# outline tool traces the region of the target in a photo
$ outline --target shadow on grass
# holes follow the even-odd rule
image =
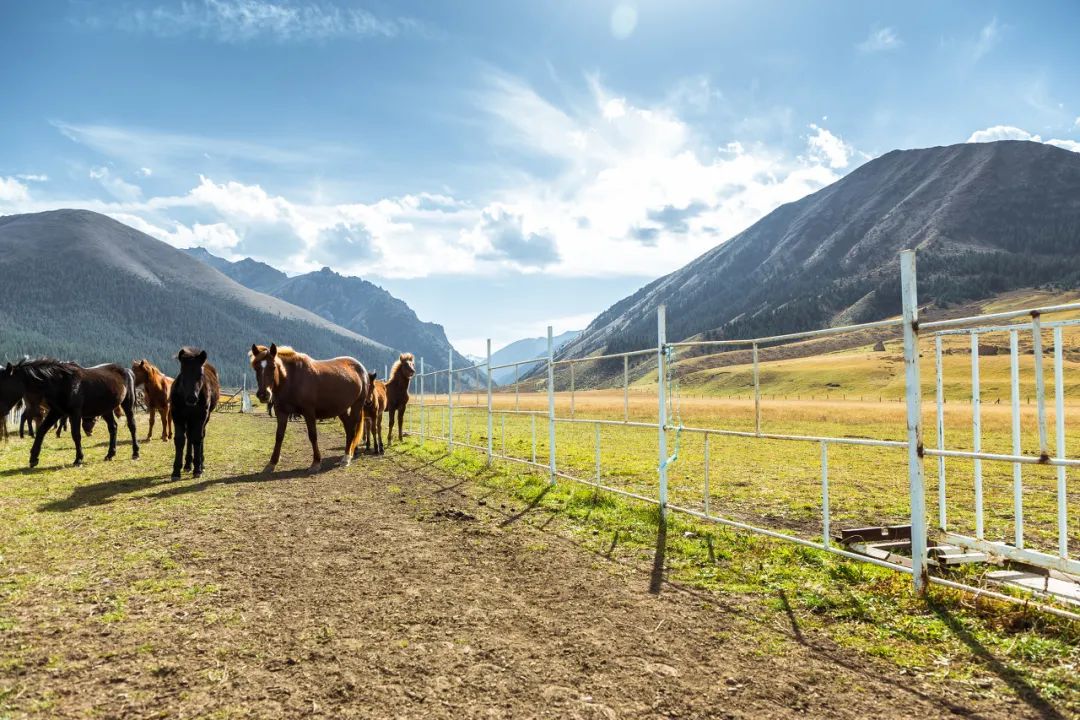
[[[293,470],[268,473],[260,471],[242,475],[204,479],[191,484],[172,484],[194,479],[188,474],[184,479],[172,481],[171,471],[142,477],[102,482],[76,487],[68,497],[41,505],[38,509],[43,512],[68,512],[80,508],[108,504],[115,496],[135,493],[168,483],[170,487],[139,499],[160,499],[202,491],[212,486],[285,480],[312,476],[305,467]],[[340,458],[324,458],[324,468],[328,469],[337,464]]]
[[[667,540],[667,522],[661,515],[657,523],[657,534],[652,567],[650,573],[649,592],[655,595],[659,594],[665,582],[665,571]]]
[[[502,521],[499,526],[503,528],[519,521],[538,506],[553,486],[549,484],[544,486],[528,504],[527,506],[518,512],[511,515]]]
[[[1046,700],[1022,675],[999,659],[977,639],[951,611],[939,602],[928,598],[927,605],[947,626],[954,635],[967,646],[974,656],[984,663],[986,667],[1010,687],[1022,701],[1035,711],[1039,717],[1053,720],[1065,717]]]

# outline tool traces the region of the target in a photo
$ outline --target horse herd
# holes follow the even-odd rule
[[[68,423],[75,446],[75,465],[83,464],[82,433],[91,434],[96,419],[101,418],[109,428],[108,461],[116,455],[118,418],[124,417],[131,437],[133,459],[140,457],[134,417],[136,388],[141,388],[149,416],[148,441],[153,435],[156,416],[161,418],[161,440],[173,439],[175,451],[172,478],[180,478],[182,469],[199,478],[204,469],[204,441],[207,425],[222,396],[217,372],[204,350],[184,346],[176,355],[180,370],[174,380],[146,359],[134,361],[129,369],[113,363],[84,368],[75,363],[46,358],[21,360],[0,370],[0,416],[5,417],[12,409],[24,407],[23,420],[29,422],[34,438],[28,466],[37,466],[43,440],[51,429]],[[273,471],[279,461],[282,442],[290,417],[301,417],[306,424],[313,455],[311,473],[322,468],[316,425],[317,420],[339,418],[345,431],[345,452],[341,465],[348,465],[360,451],[360,442],[376,453],[383,453],[382,416],[389,413],[390,422],[386,440],[390,443],[396,419],[400,441],[404,414],[409,398],[408,388],[415,371],[413,354],[401,353],[384,382],[352,356],[318,361],[287,346],[253,344],[248,357],[258,382],[257,398],[273,409],[277,422],[274,449],[265,471]]]

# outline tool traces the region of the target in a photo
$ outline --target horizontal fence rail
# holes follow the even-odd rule
[[[1080,460],[1066,455],[1063,328],[1080,326],[1080,319],[1042,320],[1045,315],[1080,311],[1080,302],[920,323],[914,251],[901,252],[901,318],[754,338],[667,342],[665,306],[657,311],[657,345],[652,348],[578,358],[555,359],[551,326],[545,356],[493,365],[489,339],[486,362],[455,369],[451,352],[446,369],[426,371],[423,357],[417,374],[419,417],[410,427],[422,443],[435,441],[484,453],[489,461],[502,460],[546,473],[551,484],[561,479],[657,506],[662,518],[673,512],[910,574],[917,593],[934,584],[1013,602],[1030,601],[930,575],[925,464],[929,457],[937,476],[933,491],[937,506],[934,527],[938,542],[1066,573],[1080,574],[1080,562],[1069,556],[1068,518],[1077,514],[1068,494],[1068,473]],[[903,346],[905,423],[890,437],[793,433],[764,427],[761,353],[815,338],[846,335],[859,342],[864,331],[878,331],[867,336],[881,343],[882,331]],[[814,538],[803,537],[806,527],[780,530],[726,510],[718,514],[713,500],[718,485],[709,468],[718,442],[793,443],[792,447],[814,447],[819,476],[816,492],[820,516]],[[833,475],[843,452],[883,452],[882,462],[904,470],[905,507],[903,519],[910,525],[910,557],[884,559],[845,549],[833,537],[836,501]],[[709,349],[750,354],[745,366],[752,383],[752,414],[745,429],[682,422],[679,351]],[[982,337],[1002,332],[1009,340],[1009,451],[985,450],[980,355]],[[1030,548],[1025,532],[1025,493],[1022,467],[1045,466],[1055,472],[1054,494],[1056,548]],[[948,387],[944,381],[945,342],[964,342],[956,347],[970,354],[971,418],[968,439],[959,447],[946,443]],[[621,361],[621,419],[583,416],[577,399],[579,370],[589,363]],[[621,430],[656,436],[653,480],[622,472],[605,474],[605,434]],[[996,464],[1011,468],[1012,537],[1009,543],[987,536],[984,470]],[[1020,338],[1029,335],[1039,453],[1025,452],[1022,433]],[[687,462],[690,448],[703,459],[702,493],[693,504],[669,497],[669,473]],[[655,419],[631,417],[630,360],[643,358],[646,371],[656,368],[656,382],[641,380],[634,388],[655,390]],[[933,447],[924,440],[920,339],[931,343],[933,416]],[[591,467],[586,471],[584,449],[579,447],[568,467],[557,464],[558,434],[570,432],[591,434]],[[496,407],[493,370],[514,368],[513,407]],[[967,534],[950,523],[950,501],[973,500],[973,532]],[[486,371],[486,388],[470,390],[464,398],[454,379],[459,372]],[[1048,398],[1044,367],[1043,332],[1052,333],[1052,398]],[[969,463],[973,475],[962,487],[946,476],[949,463]],[[522,408],[519,368],[529,366],[530,407]],[[556,367],[566,373],[559,377],[564,414],[556,414]],[[1080,616],[1050,605],[1045,610],[1077,620]],[[432,383],[446,392],[431,393]]]

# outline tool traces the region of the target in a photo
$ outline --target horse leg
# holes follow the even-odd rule
[[[353,458],[357,456],[360,451],[359,446],[366,427],[363,398],[356,401],[350,409],[349,413],[351,426],[349,442],[347,446],[345,456],[342,460],[342,466],[348,466]]]
[[[171,415],[167,404],[160,409],[163,426],[162,435],[162,441],[166,441],[172,437],[173,429]]]
[[[314,413],[307,411],[303,416],[307,426],[308,436],[312,447],[313,457],[312,465],[308,468],[310,473],[317,473],[321,468],[321,456],[318,445],[318,441],[316,419]]]
[[[195,446],[194,455],[194,462],[193,477],[199,477],[203,474],[204,460],[204,447],[205,429],[208,416],[196,425],[194,441]]]
[[[111,413],[105,413],[102,417],[106,424],[109,432],[109,448],[105,460],[112,460],[116,453],[118,424]]]
[[[403,423],[405,408],[406,407],[403,403],[398,410],[398,436],[400,442],[403,438],[403,429],[404,421]]]
[[[172,475],[172,479],[180,479],[182,471],[182,463],[185,445],[186,425],[182,422],[174,422],[175,433],[174,434],[174,459]]]
[[[56,437],[60,437],[63,431],[67,429],[68,421],[68,416],[62,416],[57,426],[56,431]]]
[[[132,459],[138,459],[140,454],[137,435],[134,413],[134,398],[133,393],[126,397],[121,404],[121,408],[126,418],[126,422],[132,442]],[[114,414],[116,418],[121,414],[114,409]]]
[[[148,442],[152,439],[154,426],[155,422],[155,408],[151,407],[149,410],[149,426],[148,433],[146,437],[144,442]],[[164,433],[164,427],[163,430]]]
[[[39,423],[38,429],[34,437],[34,441],[30,454],[29,467],[36,467],[38,463],[42,442],[45,436],[52,426],[59,421],[60,413],[50,409],[44,420]]]
[[[276,412],[277,425],[274,449],[270,460],[263,472],[273,472],[280,458],[281,445],[282,445],[289,418],[289,412]]]
[[[82,449],[81,438],[82,429],[81,424],[81,417],[77,414],[72,414],[70,417],[71,436],[76,450],[75,466],[82,465],[84,457]]]
[[[392,443],[392,439],[394,427],[394,410],[390,408],[388,412],[389,416],[389,425],[386,439],[388,445]]]

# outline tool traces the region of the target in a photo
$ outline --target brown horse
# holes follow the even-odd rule
[[[387,406],[386,382],[376,380],[377,372],[370,372],[369,379],[372,390],[368,401],[365,405],[364,413],[366,422],[363,433],[363,439],[365,450],[369,450],[371,446],[370,435],[375,434],[375,454],[383,454],[382,418]]]
[[[279,347],[274,344],[268,347],[252,344],[250,359],[258,381],[257,397],[262,402],[268,402],[272,398],[277,424],[274,450],[265,471],[272,472],[279,461],[281,447],[290,416],[297,413],[305,419],[314,459],[308,471],[317,472],[321,467],[321,456],[318,445],[316,420],[337,417],[342,421],[346,434],[345,453],[340,464],[348,466],[358,445],[364,424],[363,409],[371,391],[367,370],[359,361],[350,357],[340,357],[328,360],[316,360],[289,347]]]
[[[390,375],[386,383],[387,403],[387,410],[389,414],[389,424],[387,436],[387,444],[391,443],[395,421],[395,413],[397,417],[399,441],[402,440],[403,426],[403,417],[409,398],[409,383],[415,373],[414,358],[413,353],[403,353],[391,368]]]
[[[170,390],[173,383],[173,379],[165,375],[155,366],[146,359],[133,361],[131,369],[134,374],[136,388],[142,387],[146,408],[149,414],[149,428],[146,440],[149,441],[153,435],[155,419],[155,412],[161,416],[162,431],[161,440],[166,441],[173,436],[172,418],[170,412]]]

